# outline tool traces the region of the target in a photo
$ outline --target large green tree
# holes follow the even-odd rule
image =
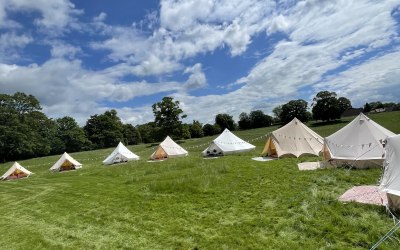
[[[252,124],[252,128],[258,128],[270,126],[272,123],[272,117],[268,115],[264,114],[264,112],[260,110],[255,110],[257,111],[252,111],[249,116],[251,120]]]
[[[325,91],[321,91],[313,98],[312,111],[313,118],[316,120],[320,120],[325,121],[340,119],[341,115],[346,109],[351,108],[351,103],[348,99],[343,97],[337,98],[337,94],[334,92]]]
[[[179,101],[174,101],[172,97],[164,97],[161,102],[158,102],[152,105],[153,112],[155,117],[155,123],[160,129],[157,136],[157,140],[161,140],[163,138],[168,135],[176,139],[181,139],[184,137],[182,133],[184,129],[182,126],[182,122],[181,119],[186,117],[186,115],[183,115],[183,110],[179,106]]]
[[[96,148],[115,147],[120,141],[124,141],[123,129],[123,125],[115,110],[111,110],[104,113],[105,114],[95,115],[91,116],[87,121],[84,129],[89,139],[93,144]]]
[[[57,150],[62,151],[57,153],[66,152],[75,152],[90,149],[91,143],[86,136],[85,132],[72,117],[66,116],[56,120],[57,130],[57,134],[56,136],[62,144],[61,144]]]
[[[142,142],[142,139],[139,130],[131,124],[124,124],[123,127],[123,134],[125,139],[124,142],[128,145],[134,145],[138,144]]]
[[[307,122],[310,118],[309,114],[307,110],[307,102],[301,99],[297,99],[299,100],[292,100],[282,106],[282,110],[280,113],[280,121],[283,123],[287,123],[291,121],[292,119],[296,117],[298,119],[303,122]]]
[[[194,119],[192,124],[189,124],[189,127],[191,138],[200,138],[204,136],[204,133],[202,129],[202,125],[199,121],[195,120]]]
[[[239,118],[238,125],[240,129],[244,129],[243,130],[252,128],[252,121],[249,116],[246,112],[242,112],[239,116]]]
[[[46,155],[51,152],[51,142],[54,135],[54,124],[45,114],[41,112],[41,107],[39,102],[34,96],[19,92],[12,95],[0,94],[0,161],[23,159],[26,158]]]
[[[226,128],[232,131],[235,130],[235,123],[232,116],[228,114],[217,114],[215,118],[215,124],[216,124],[220,126],[221,130],[223,130]]]

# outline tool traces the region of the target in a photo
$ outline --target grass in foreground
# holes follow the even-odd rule
[[[48,169],[60,156],[45,157],[20,162],[36,174],[25,180],[0,182],[0,245],[7,249],[78,249],[112,249],[116,248],[131,249],[163,249],[167,248],[188,249],[355,249],[369,248],[393,226],[393,222],[382,207],[354,203],[344,204],[336,200],[343,192],[354,185],[377,184],[381,169],[355,170],[336,169],[312,171],[298,171],[296,164],[301,161],[315,161],[316,157],[291,158],[268,162],[257,162],[250,159],[261,152],[265,139],[253,141],[257,148],[252,152],[213,159],[203,159],[199,153],[206,147],[190,148],[208,142],[211,138],[186,140],[181,146],[189,148],[189,157],[154,163],[145,162],[153,150],[147,144],[129,147],[143,158],[139,161],[106,167],[100,163],[113,149],[109,149],[71,154],[84,165],[81,170],[62,173],[49,173]],[[397,133],[400,133],[400,111],[372,116],[375,121]],[[256,138],[276,128],[265,128],[235,133],[244,138]],[[323,136],[330,134],[347,123],[343,123],[312,128]],[[397,241],[386,241],[380,249],[398,249]],[[0,172],[4,172],[12,163],[0,165]]]

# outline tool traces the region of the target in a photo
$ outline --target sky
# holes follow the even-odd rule
[[[103,113],[114,108],[124,123],[141,124],[154,120],[151,105],[168,95],[178,100],[187,117],[184,122],[195,120],[205,123],[213,123],[216,114],[227,113],[237,120],[240,113],[261,110],[271,115],[273,108],[294,99],[305,99],[310,105],[315,94],[323,90],[333,91],[351,100],[353,107],[360,107],[371,101],[400,102],[400,0],[308,0],[304,1],[286,0],[163,0],[159,1],[151,0],[84,0],[0,0],[0,93],[12,94],[18,91],[33,95],[39,99],[45,113],[52,119],[72,115],[82,126],[91,115]]]

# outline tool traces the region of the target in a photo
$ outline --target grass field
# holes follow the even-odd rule
[[[128,147],[142,157],[140,161],[111,166],[103,166],[102,161],[113,149],[100,150],[70,154],[84,165],[81,170],[62,173],[51,173],[47,170],[60,156],[52,156],[19,162],[35,174],[23,180],[0,182],[0,249],[172,249],[368,249],[393,226],[393,221],[383,207],[353,203],[344,204],[336,200],[340,195],[354,185],[377,184],[381,173],[380,169],[359,170],[331,169],[312,171],[298,171],[297,162],[317,160],[317,157],[288,158],[270,162],[252,162],[251,157],[258,156],[265,142],[265,138],[252,141],[258,147],[251,152],[214,159],[203,159],[200,153],[207,146],[193,147],[210,142],[212,137],[184,141],[181,145],[189,150],[189,156],[155,163],[146,162],[153,150],[151,145],[140,145]],[[369,115],[377,122],[396,133],[400,133],[400,112]],[[276,127],[234,132],[243,139],[257,138],[277,128]],[[321,135],[327,136],[344,126],[351,118],[342,123],[311,127]],[[399,241],[389,240],[382,245],[380,249],[399,249]],[[13,163],[0,164],[0,173],[5,172]],[[400,237],[400,231],[394,237]]]

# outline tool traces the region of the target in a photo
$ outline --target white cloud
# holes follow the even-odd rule
[[[9,22],[13,20],[9,20],[7,15],[7,11],[16,12],[37,12],[40,14],[40,18],[35,19],[34,22],[37,26],[44,28],[47,34],[56,33],[62,32],[68,26],[76,28],[76,20],[75,16],[83,13],[82,11],[75,8],[74,4],[67,0],[37,0],[33,1],[27,0],[8,0],[0,2],[0,20],[10,23]]]
[[[108,107],[102,104],[105,100],[113,102],[124,102],[140,97],[163,93],[167,93],[180,101],[189,120],[194,119],[211,123],[217,113],[231,113],[236,120],[240,113],[261,108],[267,112],[280,103],[310,95],[317,91],[327,89],[348,97],[359,104],[368,98],[385,101],[398,100],[399,96],[393,89],[399,88],[399,69],[400,53],[381,49],[399,44],[398,23],[391,14],[398,4],[396,0],[378,1],[317,1],[280,1],[278,6],[275,1],[209,0],[162,0],[159,11],[151,12],[145,19],[130,26],[107,25],[109,18],[104,12],[93,18],[91,23],[86,26],[75,19],[80,13],[69,1],[56,0],[52,2],[42,0],[35,2],[24,0],[9,0],[7,5],[0,3],[0,20],[9,21],[6,11],[35,11],[41,14],[36,23],[39,27],[60,30],[73,27],[89,27],[104,40],[92,40],[91,49],[107,51],[107,59],[114,65],[102,70],[94,71],[86,69],[81,61],[90,50],[75,46],[65,40],[55,39],[50,41],[52,58],[41,65],[20,66],[0,63],[0,87],[10,93],[17,91],[29,92],[39,98],[48,114],[53,117],[72,115],[82,123],[91,115],[104,112]],[[211,58],[216,50],[227,46],[230,56],[238,58],[245,55],[254,38],[263,33],[269,38],[262,49],[272,47],[250,70],[245,76],[237,80],[232,92],[219,95],[191,96],[189,90],[208,87],[207,77],[202,67],[207,68],[206,59],[200,63],[197,56]],[[0,60],[8,50],[15,54],[34,39],[19,32],[13,32],[0,36],[8,46],[0,44]],[[153,119],[150,106],[146,104],[139,107],[124,107],[117,110],[124,121],[136,123],[148,122]],[[133,75],[139,77],[152,77],[160,80],[155,82],[126,80]],[[277,32],[286,34],[286,38],[267,45]],[[188,77],[180,82],[170,80],[165,82],[161,79],[173,79],[173,74]]]
[[[206,86],[207,84],[206,76],[202,70],[202,65],[198,63],[193,66],[185,69],[184,73],[189,74],[190,74],[189,77],[185,83],[184,86],[186,89],[191,90]]]
[[[0,34],[0,61],[12,61],[20,58],[20,55],[19,50],[23,48],[28,44],[32,42],[32,37],[23,34],[19,35],[13,32],[5,32],[7,33]]]

